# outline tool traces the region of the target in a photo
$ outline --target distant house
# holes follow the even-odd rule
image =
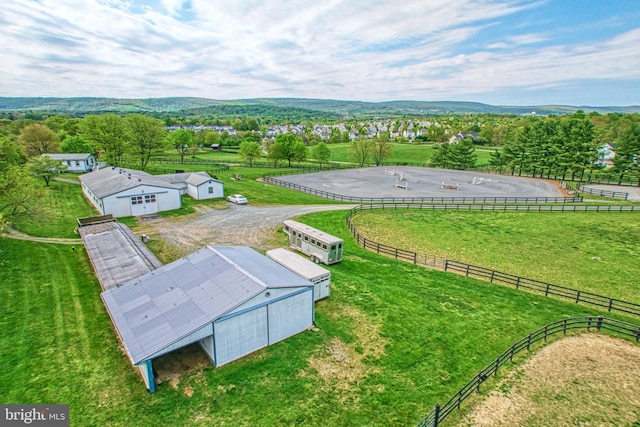
[[[102,215],[111,214],[115,217],[137,216],[177,209],[182,206],[181,195],[187,194],[196,199],[223,198],[224,194],[223,183],[212,178],[205,172],[184,173],[154,176],[142,171],[113,167],[109,167],[82,175],[80,179],[84,194]]]
[[[477,132],[458,132],[458,133],[454,135],[449,139],[449,143],[452,143],[460,141],[467,137],[471,137],[474,141],[478,139],[479,137],[479,133]]]
[[[59,160],[69,167],[65,170],[68,172],[79,172],[84,173],[92,171],[96,166],[97,163],[94,155],[89,153],[46,153],[42,155],[53,158],[55,160]]]
[[[595,163],[597,165],[602,167],[609,168],[613,166],[613,160],[615,159],[617,146],[612,143],[606,143],[597,149],[599,156]]]
[[[219,144],[211,144],[211,149],[214,151],[221,151],[222,147],[221,144],[217,143]]]

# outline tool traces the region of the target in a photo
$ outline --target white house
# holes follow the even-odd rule
[[[187,194],[196,199],[222,198],[224,194],[223,183],[212,178],[204,172],[197,172],[154,176],[142,171],[113,167],[108,167],[80,176],[80,180],[85,195],[102,215],[111,214],[115,217],[136,216],[177,209],[182,206],[181,199],[181,194]]]
[[[595,163],[596,165],[606,167],[613,167],[613,160],[615,159],[617,146],[612,143],[606,143],[597,149],[598,154],[599,156]]]
[[[199,343],[216,368],[310,328],[314,320],[314,299],[313,284],[249,247],[206,247],[200,250],[101,294],[102,298],[131,363],[139,369],[149,391],[154,392],[156,387],[152,362],[158,357],[193,343]]]
[[[53,158],[55,160],[59,160],[69,167],[65,171],[72,172],[88,172],[93,170],[97,163],[93,154],[85,153],[46,153],[42,155]]]

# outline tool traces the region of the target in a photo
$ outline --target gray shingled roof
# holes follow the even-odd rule
[[[167,347],[219,318],[269,288],[278,287],[305,287],[313,284],[248,247],[206,247],[200,250],[118,287],[102,293],[102,298],[134,365],[153,357]]]
[[[187,173],[165,174],[155,176],[158,178],[164,179],[168,182],[173,183],[187,183],[191,185],[198,186],[206,182],[211,181],[222,183],[222,182],[211,177],[208,173],[204,172],[185,172]]]
[[[96,197],[102,198],[142,185],[154,186],[162,188],[179,189],[176,185],[170,183],[162,179],[142,171],[122,168],[108,167],[79,176],[81,182],[87,186]]]
[[[308,258],[303,257],[284,248],[276,248],[266,252],[267,256],[292,271],[304,278],[311,280],[312,279],[330,274],[330,271],[309,260]]]
[[[43,156],[48,156],[54,159],[55,160],[86,160],[92,154],[88,153],[44,153]]]

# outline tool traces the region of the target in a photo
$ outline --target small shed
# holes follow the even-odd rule
[[[53,158],[53,159],[62,161],[67,167],[66,172],[78,172],[85,173],[93,170],[96,166],[96,160],[94,155],[89,153],[46,153],[42,156],[47,156]]]
[[[307,280],[314,284],[314,300],[316,301],[330,296],[331,272],[315,263],[297,254],[283,248],[278,248],[265,252],[268,257]]]
[[[192,199],[200,200],[224,197],[224,186],[223,182],[213,178],[206,172],[184,172],[180,173],[159,175],[155,176],[180,187],[181,194],[188,194]]]
[[[132,364],[139,369],[149,391],[155,391],[153,360],[163,355],[193,343],[199,343],[216,368],[310,328],[314,320],[313,284],[249,247],[206,247],[200,250],[101,294],[103,301]]]

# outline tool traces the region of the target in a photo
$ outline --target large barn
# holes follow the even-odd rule
[[[210,177],[206,172],[196,172],[154,176],[142,171],[122,168],[109,167],[80,176],[83,191],[86,196],[102,215],[110,214],[116,217],[137,216],[177,209],[182,206],[181,194],[187,194],[196,199],[222,198],[224,194],[223,183]]]
[[[314,289],[313,284],[249,247],[206,247],[187,256],[102,293],[103,300],[132,364],[139,368],[149,391],[154,392],[156,388],[152,363],[158,357],[193,343],[198,342],[216,367],[223,365],[259,349],[278,342],[311,327],[314,321]]]

